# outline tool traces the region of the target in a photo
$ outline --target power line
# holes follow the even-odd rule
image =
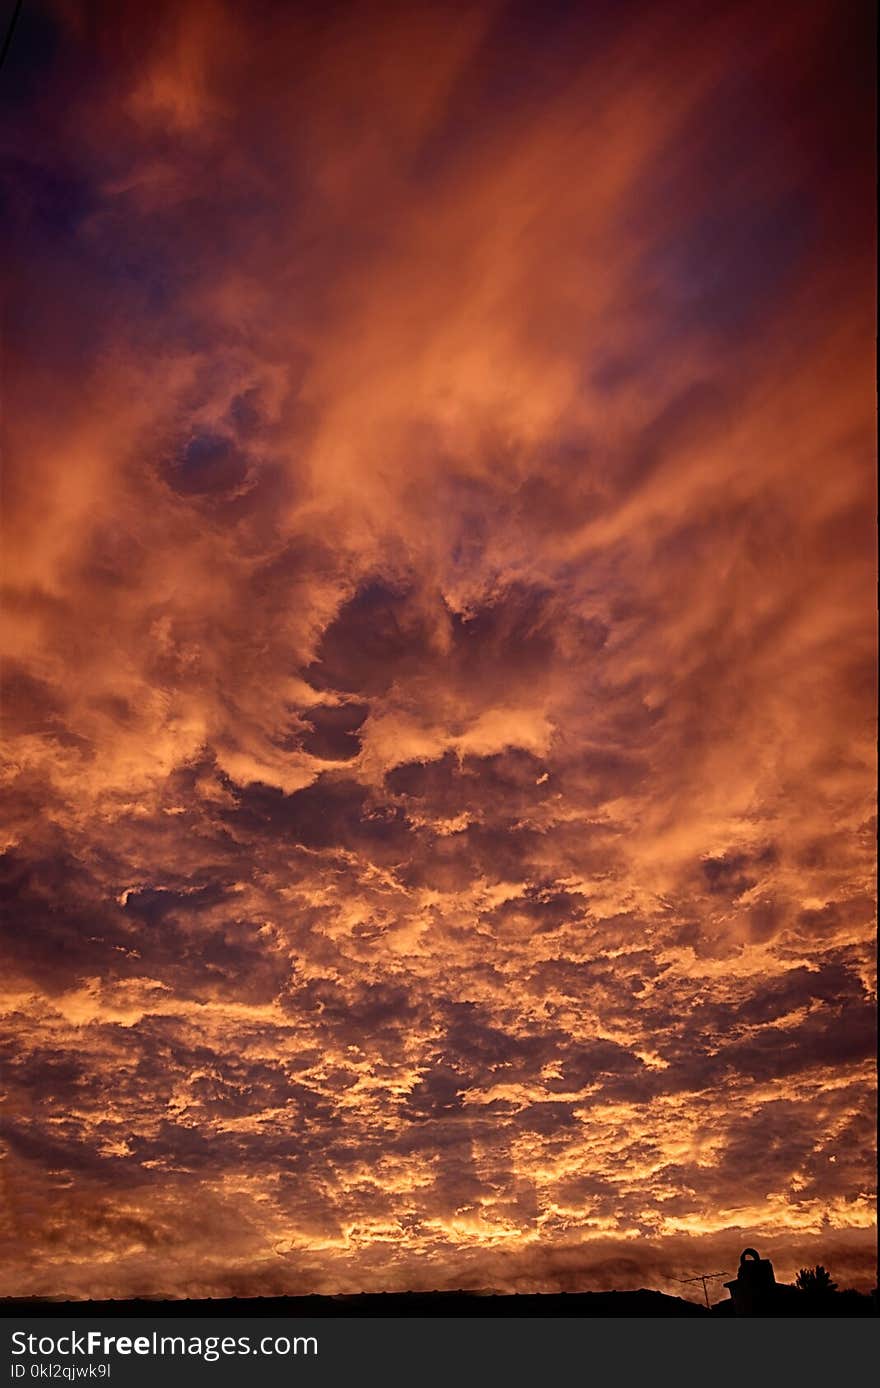
[[[17,0],[5,35],[2,50],[0,53],[0,68],[1,70],[10,47],[13,35],[22,5],[23,0]]]

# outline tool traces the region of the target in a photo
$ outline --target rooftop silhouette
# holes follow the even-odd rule
[[[706,1305],[650,1289],[568,1293],[498,1294],[476,1290],[463,1290],[205,1299],[134,1298],[104,1301],[12,1298],[0,1299],[0,1314],[87,1316],[198,1316],[413,1317],[592,1317],[653,1318],[710,1316],[837,1317],[877,1315],[877,1292],[839,1291],[824,1268],[801,1269],[795,1286],[777,1282],[771,1261],[763,1258],[751,1247],[741,1253],[737,1277],[725,1284],[731,1296],[710,1306],[706,1286],[717,1274],[707,1274],[680,1280],[703,1283]]]

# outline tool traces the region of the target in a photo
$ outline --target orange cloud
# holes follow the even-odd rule
[[[757,1241],[785,1277],[809,1260],[829,1263],[839,1283],[873,1284],[875,613],[872,262],[864,54],[833,5],[814,2],[770,17],[762,7],[621,6],[551,13],[541,6],[266,5],[244,14],[220,1],[153,8],[59,5],[11,59],[12,115],[2,136],[14,197],[8,268],[4,638],[3,1178],[10,1239],[2,1292],[42,1295],[210,1294],[482,1286],[521,1290],[656,1285]]]

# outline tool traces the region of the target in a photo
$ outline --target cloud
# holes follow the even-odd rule
[[[4,1293],[207,1295],[470,1286],[527,1290],[659,1285],[757,1244],[783,1276],[822,1260],[841,1283],[873,1284],[874,800],[873,275],[866,53],[855,19],[818,0],[773,14],[746,2],[696,15],[688,5],[595,7],[338,5],[83,6],[25,12],[9,61],[10,114],[0,137],[10,198],[4,496],[3,1030],[6,1060],[1,1173],[11,1218]]]

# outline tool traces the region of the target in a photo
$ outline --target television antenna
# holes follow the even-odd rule
[[[702,1283],[706,1305],[707,1309],[711,1309],[708,1293],[708,1282],[724,1278],[731,1274],[722,1271],[704,1274],[699,1274],[695,1276],[687,1278],[675,1278],[674,1280],[682,1284],[694,1284],[698,1282]]]

